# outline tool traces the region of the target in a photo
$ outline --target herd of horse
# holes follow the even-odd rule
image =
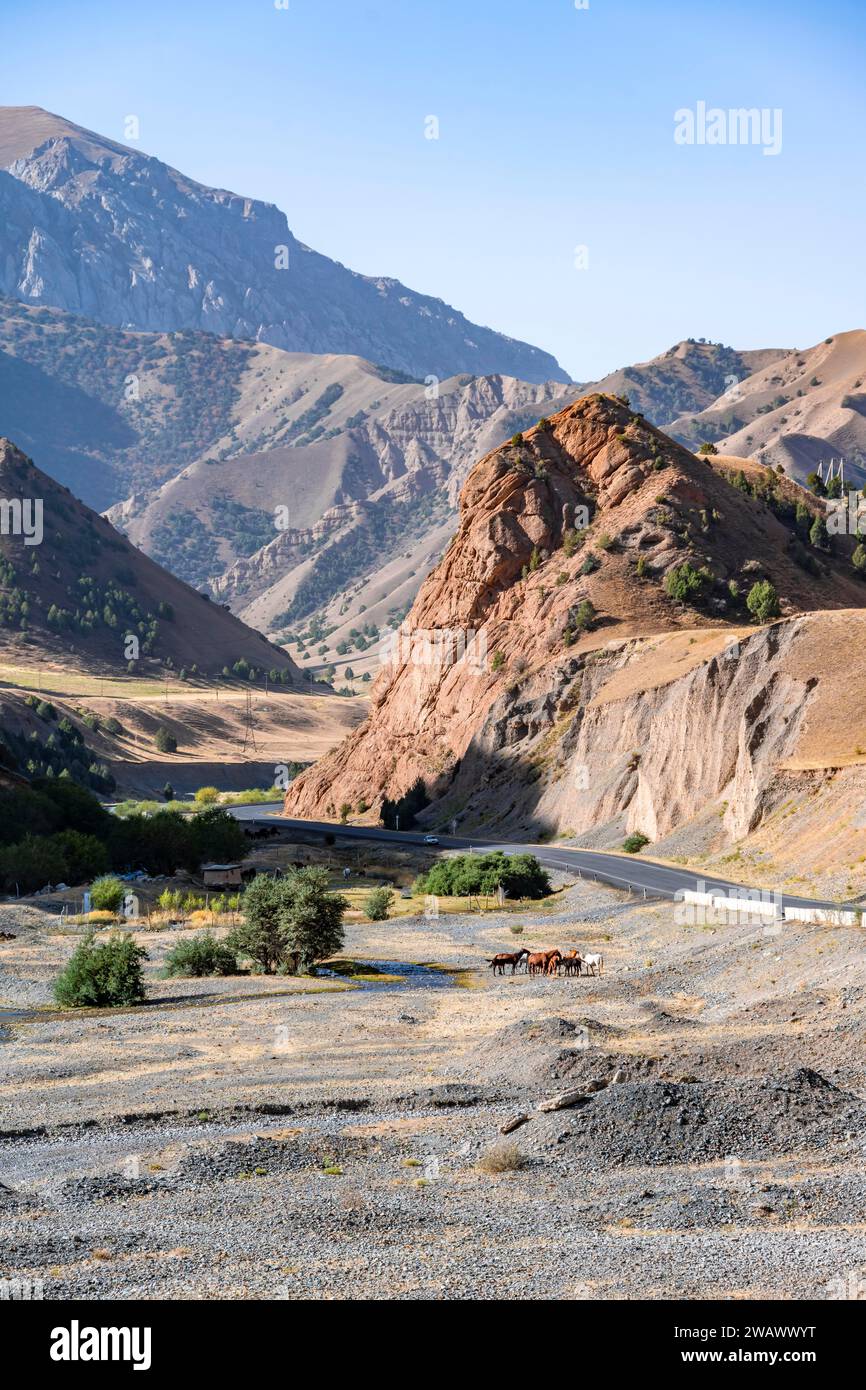
[[[529,975],[559,975],[561,969],[568,975],[599,975],[603,974],[604,958],[600,953],[587,953],[582,956],[576,948],[564,953],[557,949],[531,953],[526,947],[514,953],[499,953],[487,961],[494,975],[505,974],[506,967],[510,966],[512,975],[520,972],[524,965]]]

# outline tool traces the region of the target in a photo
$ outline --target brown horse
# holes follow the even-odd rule
[[[529,974],[553,974],[557,973],[558,964],[561,959],[561,952],[555,948],[549,950],[528,955],[527,964]]]
[[[562,953],[557,949],[548,953],[548,961],[546,974],[551,975],[558,975],[560,965],[562,961]]]
[[[576,948],[562,956],[562,963],[565,969],[566,975],[570,976],[575,973],[579,976],[581,972],[584,962]]]
[[[523,948],[515,953],[499,953],[489,960],[489,966],[492,970],[494,975],[498,973],[504,975],[506,965],[511,965],[511,972],[513,976],[524,955],[529,956],[528,948]]]

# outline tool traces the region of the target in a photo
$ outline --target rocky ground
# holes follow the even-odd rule
[[[565,889],[552,912],[424,917],[350,926],[346,955],[380,963],[390,981],[351,988],[342,978],[162,981],[158,968],[174,934],[141,934],[150,952],[147,1006],[127,1011],[62,1016],[49,1007],[50,981],[75,944],[32,909],[0,909],[0,929],[18,933],[0,946],[0,1056],[5,1064],[0,1127],[1,1278],[40,1278],[47,1298],[578,1298],[828,1297],[841,1287],[866,1293],[866,1080],[863,1063],[865,975],[860,931],[788,925],[776,936],[750,926],[683,926],[669,904],[630,904],[594,884]],[[602,978],[492,978],[485,959],[518,943],[599,949],[606,959]],[[568,1089],[582,1093],[575,1107],[544,1113],[537,1104]],[[504,1139],[500,1128],[521,1113],[530,1118]]]

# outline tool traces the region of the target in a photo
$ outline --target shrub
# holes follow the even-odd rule
[[[157,730],[155,736],[155,743],[157,750],[163,753],[175,753],[177,750],[177,740],[171,732],[162,725]]]
[[[493,653],[491,661],[491,670],[494,672],[498,672],[505,664],[505,655],[499,650]]]
[[[769,581],[763,580],[755,583],[749,591],[746,601],[746,606],[758,622],[767,622],[780,616],[780,608],[777,594],[775,588]]]
[[[502,1142],[493,1146],[482,1154],[477,1161],[476,1166],[479,1171],[493,1175],[508,1172],[520,1171],[525,1165],[525,1159],[518,1146],[512,1142]]]
[[[423,894],[443,896],[463,896],[481,893],[489,895],[495,893],[501,885],[509,896],[536,899],[549,895],[551,888],[549,877],[535,856],[528,854],[506,855],[498,850],[483,855],[471,854],[457,855],[437,862],[425,875],[421,875],[416,883],[416,891]]]
[[[593,553],[588,553],[584,559],[579,569],[579,574],[584,576],[590,574],[598,569],[601,563],[600,559]]]
[[[702,456],[708,456],[717,455],[718,451],[716,447],[712,442],[704,441],[700,446],[697,453]]]
[[[180,940],[167,955],[163,974],[168,977],[177,976],[198,977],[212,975],[226,976],[237,973],[238,967],[235,953],[228,945],[218,942],[209,931]]]
[[[636,854],[649,842],[649,838],[641,832],[634,832],[624,840],[622,848],[624,852],[631,854]]]
[[[124,885],[118,877],[108,874],[104,874],[94,880],[90,890],[92,907],[97,910],[116,912],[120,909],[125,893]]]
[[[866,569],[866,548],[861,541],[857,545],[852,555],[852,564],[858,572],[863,573]]]
[[[197,804],[204,806],[214,805],[218,800],[219,796],[219,790],[213,786],[202,786],[195,793],[194,798]]]
[[[576,529],[570,528],[563,533],[562,544],[563,551],[566,557],[570,557],[579,549],[582,542],[582,537]]]
[[[806,481],[807,487],[817,496],[822,497],[826,495],[826,487],[822,479],[818,473],[814,471],[808,474]]]
[[[811,545],[815,548],[825,550],[829,550],[830,546],[830,540],[828,531],[825,520],[822,516],[816,516],[812,524],[809,535]]]
[[[574,626],[576,630],[591,630],[594,624],[596,617],[596,610],[590,599],[584,599],[579,604],[574,615]]]
[[[130,935],[113,935],[105,942],[97,944],[90,932],[76,949],[67,965],[55,981],[54,994],[57,1003],[65,1007],[103,1007],[141,1003],[145,995],[141,964],[147,957],[147,952],[136,944]]]
[[[395,896],[392,889],[384,887],[379,887],[371,891],[365,899],[364,910],[368,919],[372,921],[381,921],[387,919]]]
[[[686,560],[681,566],[676,566],[667,573],[664,583],[665,591],[670,598],[682,602],[693,601],[699,597],[703,587],[703,576]]]

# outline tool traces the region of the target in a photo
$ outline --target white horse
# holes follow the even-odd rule
[[[600,975],[603,973],[604,959],[602,953],[588,953],[582,958],[586,973],[593,975]]]

